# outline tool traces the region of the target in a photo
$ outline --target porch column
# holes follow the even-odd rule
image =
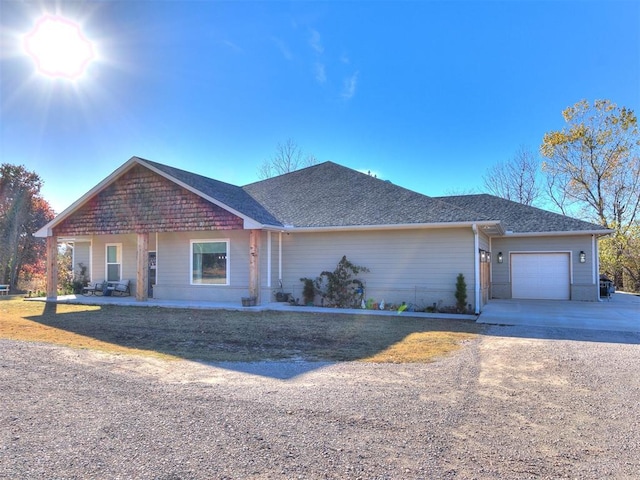
[[[260,281],[259,277],[260,263],[259,259],[260,230],[250,230],[249,239],[250,248],[249,279],[249,296],[257,298],[257,304],[260,304]]]
[[[149,237],[148,233],[137,233],[137,266],[136,289],[136,301],[146,301],[148,298],[148,249]]]
[[[46,239],[46,294],[47,300],[56,300],[57,296],[57,279],[58,275],[57,260],[57,253],[58,245],[56,236],[48,236]]]

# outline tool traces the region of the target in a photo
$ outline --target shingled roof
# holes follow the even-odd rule
[[[326,162],[248,185],[242,188],[284,225],[303,228],[343,227],[451,223],[464,223],[496,220],[494,215],[470,211],[398,186],[391,183],[331,162]]]
[[[214,199],[244,215],[264,225],[281,226],[283,225],[259,203],[240,187],[206,177],[180,169],[144,159],[138,159],[143,163],[145,163],[157,169],[209,197]]]
[[[416,225],[455,225],[476,223],[483,226],[486,232],[523,234],[584,232],[605,234],[611,232],[598,225],[485,194],[442,197],[430,197],[332,162],[327,162],[240,187],[166,165],[133,156],[129,161],[39,231],[37,236],[46,236],[53,226],[57,225],[135,163],[145,166],[184,186],[193,192],[223,208],[254,222],[250,228],[265,227],[319,229],[371,227],[376,228],[395,228]]]
[[[599,225],[587,222],[570,217],[487,194],[436,197],[440,200],[452,205],[482,214],[492,214],[500,218],[506,231],[516,233],[568,232],[597,232],[608,233],[607,229]]]
[[[317,228],[491,222],[500,222],[504,230],[516,233],[574,232],[600,231],[607,233],[606,229],[598,225],[486,194],[438,197],[429,197],[332,162],[323,163],[240,187],[155,162],[139,159],[143,162],[161,171],[177,180],[264,225],[300,228]]]

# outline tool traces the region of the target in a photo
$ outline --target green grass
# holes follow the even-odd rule
[[[115,353],[137,354],[205,361],[254,361],[292,358],[324,361],[427,362],[449,353],[482,332],[483,327],[471,321],[426,319],[399,315],[390,316],[346,315],[329,310],[321,314],[298,312],[244,312],[217,310],[199,310],[140,307],[67,305],[25,301],[15,296],[0,300],[0,338],[51,343],[77,348],[95,349]]]

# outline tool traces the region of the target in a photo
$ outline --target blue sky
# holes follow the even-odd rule
[[[640,102],[640,1],[440,1],[259,2],[178,1],[0,2],[0,163],[21,164],[38,173],[44,182],[43,195],[59,213],[135,154],[241,186],[258,180],[258,166],[275,154],[277,144],[291,138],[306,153],[356,169],[374,171],[380,177],[430,196],[482,188],[482,174],[494,163],[510,159],[521,145],[536,152],[546,131],[563,128],[562,110],[580,100],[608,99],[639,112]],[[43,13],[57,14],[79,23],[98,53],[80,81],[49,78],[37,73],[33,61],[22,51],[21,40]]]

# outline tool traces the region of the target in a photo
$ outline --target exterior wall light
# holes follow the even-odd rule
[[[497,262],[501,264],[503,263],[503,254],[502,252],[498,252],[497,258]]]
[[[486,252],[484,250],[480,250],[480,261],[482,262],[486,262]]]
[[[584,251],[580,251],[579,256],[579,262],[581,263],[585,263],[586,261],[586,253]]]

